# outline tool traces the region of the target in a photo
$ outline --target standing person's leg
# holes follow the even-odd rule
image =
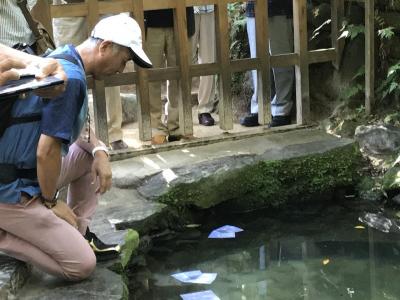
[[[271,126],[277,126],[290,124],[290,114],[293,103],[292,99],[294,78],[294,67],[287,67],[285,68],[273,68],[274,81],[275,85],[275,95],[271,103],[271,108],[273,119]],[[269,19],[270,45],[270,51],[271,55],[286,53],[289,53],[293,51],[293,36],[292,19],[289,19],[285,16],[274,16]]]
[[[247,127],[255,126],[259,126],[258,119],[258,108],[257,85],[257,70],[251,70],[254,93],[251,98],[251,107],[250,114],[240,119],[240,124]],[[251,58],[256,58],[256,39],[255,22],[255,18],[251,17],[247,17],[247,31],[250,50],[250,54]]]
[[[199,14],[200,20],[199,58],[199,63],[211,63],[215,62],[216,54],[215,27],[214,11],[210,13],[205,13]],[[213,109],[215,93],[215,86],[214,75],[209,76],[201,76],[200,80],[198,97],[199,105],[198,107],[199,123],[206,126],[210,126],[214,125],[214,120],[210,114]]]
[[[168,131],[161,119],[162,115],[161,90],[161,82],[153,82],[149,84],[149,96],[150,106],[151,122],[153,141],[155,144],[166,142],[166,136],[168,135]],[[164,28],[154,28],[150,27],[147,28],[146,41],[145,45],[146,49],[145,50],[154,67],[159,68],[164,67],[164,59],[165,37]]]
[[[178,82],[175,80],[169,80],[168,89],[168,119],[167,123],[168,131],[170,136],[180,136],[179,125],[179,114],[178,91]],[[173,28],[165,28],[166,45],[166,49],[167,67],[173,66],[177,66],[176,47]],[[188,57],[191,61],[192,56],[189,53]],[[188,48],[190,52],[191,48]]]
[[[20,204],[0,204],[0,250],[9,255],[15,258],[31,264],[40,269],[50,274],[70,280],[81,280],[89,276],[95,268],[96,263],[96,259],[94,254],[88,243],[78,231],[65,221],[57,217],[51,210],[47,208],[37,199],[28,200],[23,198],[24,202]]]
[[[107,114],[109,141],[111,148],[114,150],[126,149],[128,147],[123,140],[122,121],[122,105],[120,93],[120,89],[119,85],[114,87],[109,87],[105,89],[106,96]]]
[[[54,18],[52,22],[53,22],[53,30],[54,40],[57,47],[63,46],[67,44],[72,44],[76,46],[83,42],[88,36],[87,29],[87,25],[86,18],[80,17],[71,17],[69,18]]]

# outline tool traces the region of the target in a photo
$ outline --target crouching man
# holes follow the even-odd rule
[[[142,49],[141,31],[137,23],[131,18],[125,15],[118,15],[103,19],[95,26],[90,38],[75,48],[71,45],[56,49],[51,55],[61,63],[68,78],[66,89],[60,96],[50,100],[31,95],[24,99],[16,99],[12,108],[10,122],[0,138],[0,251],[20,260],[27,262],[48,273],[70,280],[81,280],[89,276],[95,268],[97,252],[105,254],[117,250],[102,243],[87,227],[95,211],[99,194],[106,192],[111,186],[111,170],[108,158],[107,148],[94,135],[87,125],[87,112],[88,108],[86,75],[92,75],[96,80],[123,71],[126,63],[132,59],[140,67],[151,67],[151,63]],[[57,199],[57,190],[68,185],[68,194],[67,203]]]

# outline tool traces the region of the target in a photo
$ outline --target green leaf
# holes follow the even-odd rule
[[[134,251],[138,248],[139,244],[139,234],[135,230],[129,229],[125,236],[125,242],[123,246],[122,244],[121,251],[121,264],[123,269],[127,266],[129,262]]]
[[[378,30],[378,36],[382,39],[391,39],[394,35],[395,34],[394,31],[395,28],[390,26],[391,27],[384,28],[380,30]]]

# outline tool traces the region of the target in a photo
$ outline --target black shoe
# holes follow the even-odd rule
[[[90,232],[89,228],[88,228],[84,237],[89,243],[96,256],[97,260],[98,261],[102,261],[114,259],[118,257],[120,253],[120,246],[116,244],[106,244],[99,239],[94,233]]]
[[[249,127],[259,126],[258,119],[258,113],[252,113],[248,115],[243,117],[240,119],[240,123],[242,126]]]
[[[116,140],[118,141],[111,142],[110,145],[111,149],[114,150],[118,150],[127,149],[128,147],[128,145],[122,140]]]
[[[183,137],[182,135],[168,135],[167,137],[167,141],[170,142],[180,141]]]
[[[274,116],[272,117],[272,121],[269,126],[270,127],[276,127],[283,126],[291,124],[291,117],[289,116]]]
[[[212,126],[216,123],[215,122],[213,118],[210,113],[202,113],[198,115],[199,123],[200,125],[207,126]]]

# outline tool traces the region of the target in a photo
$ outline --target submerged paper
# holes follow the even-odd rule
[[[216,278],[218,273],[203,273],[198,270],[193,271],[185,272],[173,274],[171,276],[180,281],[184,283],[206,284],[211,284]]]
[[[183,300],[220,300],[220,299],[213,291],[209,290],[205,291],[198,292],[185,294],[180,295]]]

